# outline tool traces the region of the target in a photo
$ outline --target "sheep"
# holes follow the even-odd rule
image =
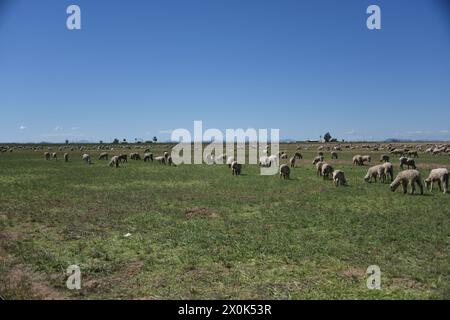
[[[64,153],[64,161],[67,162],[69,161],[69,154],[68,153]]]
[[[394,179],[393,174],[394,176],[394,171],[392,163],[388,162],[387,162],[383,164],[384,168],[384,172],[386,177],[390,177],[390,181],[391,183]]]
[[[119,156],[119,160],[122,162],[127,162],[128,156],[125,154],[120,154]]]
[[[130,155],[130,159],[135,160],[141,160],[141,157],[139,153],[131,153]]]
[[[331,177],[329,176],[333,175],[332,174],[334,170],[333,170],[332,166],[327,163],[323,163],[322,168],[322,175],[324,180]]]
[[[289,160],[290,164],[291,167],[295,167],[296,163],[296,157],[295,156],[293,157]]]
[[[440,190],[442,193],[442,190],[445,195],[448,191],[449,177],[449,173],[447,169],[445,168],[440,168],[436,169],[432,169],[427,179],[424,180],[426,187],[429,188],[431,187],[430,191],[432,192],[433,190],[433,186],[434,182],[437,182]],[[441,185],[441,183],[443,187],[443,191]]]
[[[322,176],[322,167],[324,163],[323,161],[320,161],[316,163],[316,172],[317,176]]]
[[[113,156],[111,159],[110,163],[109,164],[110,167],[115,166],[117,168],[119,167],[119,163],[121,162],[120,156]]]
[[[301,153],[297,152],[294,154],[294,157],[298,159],[303,159],[303,157]]]
[[[332,151],[331,154],[331,159],[338,159],[338,153],[336,151]]]
[[[418,158],[419,156],[417,151],[408,151],[407,154],[409,157],[414,158]]]
[[[280,166],[280,178],[286,179],[290,179],[290,169],[288,165],[286,164],[284,164]]]
[[[316,156],[313,161],[312,164],[315,165],[319,162],[323,162],[324,161],[324,157],[322,156]]]
[[[381,182],[384,182],[385,180],[385,169],[384,165],[375,165],[377,166],[370,167],[367,172],[366,176],[364,178],[365,181],[371,183],[373,178],[377,183],[377,178],[379,178]]]
[[[362,156],[360,155],[355,155],[352,160],[354,166],[355,165],[363,165],[362,158]]]
[[[91,164],[91,158],[89,154],[83,154],[82,156],[82,160],[86,162],[87,164]]]
[[[166,160],[166,161],[169,166],[173,166],[171,165],[175,166],[175,164],[174,164],[171,156],[168,156]]]
[[[45,160],[50,160],[50,156],[51,156],[49,152],[45,152],[44,154]]]
[[[407,185],[409,184],[411,187],[411,194],[414,194],[415,190],[415,183],[419,186],[421,194],[423,194],[423,185],[421,180],[421,176],[419,171],[414,169],[407,169],[409,170],[402,171],[398,174],[394,181],[390,184],[390,189],[393,193],[397,189],[400,184],[402,185],[403,191],[405,195],[407,192]]]
[[[398,160],[400,161],[400,167],[403,171],[403,166],[406,164],[409,170],[411,166],[412,169],[416,169],[415,160],[411,158],[402,157]]]
[[[391,149],[390,153],[396,155],[401,155],[405,154],[406,150],[405,152],[405,149],[396,149],[396,148],[392,150]]]
[[[152,163],[154,159],[153,158],[153,154],[151,153],[145,153],[144,156],[143,160],[145,161],[143,162],[147,162],[152,161]]]
[[[57,160],[57,153],[52,153],[51,156],[51,158]]]
[[[233,156],[229,156],[227,159],[226,164],[227,164],[230,169],[231,167],[231,165],[235,159]],[[261,166],[261,161],[260,164]]]
[[[370,163],[371,161],[371,156],[367,155],[363,156],[362,155],[361,160],[363,166],[365,161],[366,162]]]
[[[388,155],[384,154],[380,156],[380,162],[388,162],[390,161],[390,157]]]
[[[280,157],[280,159],[288,159],[288,155],[287,154],[283,152]]]
[[[238,164],[237,161],[233,161],[231,165],[232,173],[232,175],[240,175],[241,173],[241,168],[242,168],[241,164]]]
[[[155,161],[156,161],[161,164],[165,164],[164,165],[166,164],[166,158],[163,156],[157,156],[159,157],[155,157]]]
[[[166,150],[164,153],[164,157],[166,160],[169,156],[169,154]]]
[[[101,160],[108,160],[109,155],[107,154],[109,153],[104,152],[100,154],[98,159]]]
[[[347,183],[344,172],[340,170],[336,170],[334,171],[333,172],[333,180],[336,187],[337,187],[340,185],[344,186],[348,184]]]

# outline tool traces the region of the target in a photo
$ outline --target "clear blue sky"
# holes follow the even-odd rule
[[[316,139],[329,129],[336,138],[354,139],[417,138],[450,140],[450,7],[446,0],[341,0],[132,0],[128,1],[110,0],[27,0],[0,1],[0,142],[85,140],[149,139],[155,135],[162,140],[168,139],[170,130],[177,128],[192,128],[194,120],[203,120],[205,128],[280,128],[281,138]],[[82,30],[69,32],[66,27],[66,7],[71,4],[80,5],[82,12]],[[382,30],[372,32],[366,28],[366,8],[371,4],[380,5],[382,12]]]

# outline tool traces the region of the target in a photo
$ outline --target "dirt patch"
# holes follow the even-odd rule
[[[68,298],[60,292],[46,284],[45,281],[44,276],[28,269],[25,265],[17,264],[5,275],[5,281],[0,288],[13,293],[19,291],[26,291],[26,296],[33,299],[54,300],[63,300]]]
[[[403,288],[408,287],[406,288],[417,289],[422,288],[425,286],[424,285],[412,279],[408,278],[393,278],[392,281],[392,286],[398,288],[398,287]]]
[[[189,219],[197,217],[199,217],[214,218],[218,216],[216,212],[210,208],[204,207],[194,207],[185,211],[185,216]]]
[[[19,232],[9,231],[4,231],[0,232],[0,240],[19,240],[23,238],[23,234]]]
[[[339,275],[344,277],[346,278],[357,279],[364,278],[365,274],[365,270],[360,268],[354,267],[350,267],[346,269],[344,269],[338,272]]]

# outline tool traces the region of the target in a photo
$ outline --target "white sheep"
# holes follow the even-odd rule
[[[324,157],[322,156],[316,156],[313,161],[312,164],[315,165],[319,162],[323,162],[324,161]]]
[[[68,153],[64,153],[64,161],[67,162],[69,161],[69,154]]]
[[[384,168],[384,171],[386,178],[389,177],[391,183],[394,179],[394,171],[392,163],[388,162],[387,162],[383,164]]]
[[[330,178],[330,175],[331,177],[334,170],[333,170],[332,166],[327,163],[323,163],[322,168],[322,175],[324,180],[328,178]]]
[[[108,153],[104,152],[100,154],[98,159],[101,160],[108,160],[108,155],[109,157]]]
[[[336,187],[337,187],[340,185],[345,186],[347,183],[344,172],[340,170],[337,170],[333,171],[333,180]]]
[[[109,165],[110,167],[115,166],[117,169],[119,166],[120,161],[121,163],[119,156],[113,156],[110,161]]]
[[[414,169],[408,169],[410,170],[401,171],[390,185],[390,189],[393,193],[397,189],[399,185],[402,185],[403,191],[406,195],[407,191],[407,185],[409,184],[411,187],[411,194],[414,194],[415,190],[415,185],[416,183],[419,187],[422,195],[423,193],[423,185],[421,180],[421,176],[419,171]]]
[[[436,169],[432,169],[427,179],[424,180],[426,187],[429,188],[431,187],[430,191],[432,192],[433,190],[433,186],[434,182],[437,182],[440,190],[442,193],[442,190],[445,195],[448,191],[449,177],[449,173],[447,169],[445,168],[440,168]],[[442,189],[443,186],[443,191]]]
[[[230,169],[231,167],[231,165],[235,159],[233,156],[229,156],[227,159],[226,164],[227,164]]]
[[[151,153],[145,153],[144,156],[143,160],[145,161],[143,162],[147,162],[152,161],[153,163],[153,154]]]
[[[87,164],[91,164],[91,158],[89,154],[83,154],[82,156],[82,160],[86,162]]]
[[[336,151],[332,151],[331,154],[331,159],[338,159],[338,153]]]
[[[317,176],[322,176],[322,167],[324,163],[323,161],[320,161],[316,163],[316,172]]]
[[[377,183],[377,178],[379,178],[381,182],[384,182],[385,180],[385,169],[384,165],[375,165],[377,166],[370,167],[367,172],[366,176],[364,178],[365,181],[371,183],[373,178]]]

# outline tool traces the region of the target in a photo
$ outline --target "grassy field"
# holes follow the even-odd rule
[[[258,166],[244,165],[242,176],[234,177],[226,165],[184,165],[172,167],[132,160],[118,169],[108,167],[107,162],[95,160],[90,166],[81,161],[80,152],[71,152],[73,158],[68,164],[61,161],[44,161],[42,152],[20,151],[0,154],[0,295],[7,299],[41,298],[100,299],[120,298],[143,299],[450,299],[450,196],[437,191],[423,195],[403,195],[400,188],[393,194],[387,184],[363,182],[368,167],[353,167],[350,160],[355,153],[370,154],[376,163],[381,152],[341,151],[339,160],[330,160],[329,153],[325,154],[327,161],[346,173],[349,186],[336,188],[331,182],[317,177],[311,161],[316,151],[302,151],[304,158],[291,173],[291,180],[283,181],[277,176],[260,176]],[[450,167],[450,156],[429,156],[421,154],[417,162],[424,179],[431,168]],[[72,264],[80,266],[82,277],[82,290],[67,290],[65,269]],[[377,264],[381,269],[381,290],[369,290],[366,286],[366,267]],[[296,149],[293,145],[280,147],[291,155]],[[399,171],[398,159],[394,159],[395,175]],[[158,154],[163,146],[156,146],[153,153]]]

